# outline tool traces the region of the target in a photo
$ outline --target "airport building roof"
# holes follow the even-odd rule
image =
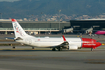
[[[70,22],[53,22],[49,21],[51,22],[43,21],[39,21],[41,22],[35,21],[25,21],[17,20],[20,24],[25,30],[29,31],[33,30],[34,31],[45,31],[43,30],[47,31],[51,30],[49,31],[59,31],[59,27],[60,27],[60,31],[61,30],[66,27],[70,26]],[[13,30],[12,23],[10,19],[6,20],[1,19],[3,20],[1,21],[0,22],[0,31],[7,30],[5,31],[9,31]]]

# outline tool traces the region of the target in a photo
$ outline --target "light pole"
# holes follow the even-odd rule
[[[43,21],[42,14],[43,16],[43,12],[41,12],[41,21]]]
[[[59,11],[59,31],[60,29],[60,14],[61,10],[57,10]]]

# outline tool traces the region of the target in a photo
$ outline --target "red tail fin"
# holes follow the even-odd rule
[[[11,18],[12,22],[16,22],[16,19],[12,19]]]

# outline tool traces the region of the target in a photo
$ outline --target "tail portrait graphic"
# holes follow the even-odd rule
[[[18,37],[23,37],[27,35],[26,33],[20,25],[15,19],[12,19],[12,23],[15,35],[16,39]]]

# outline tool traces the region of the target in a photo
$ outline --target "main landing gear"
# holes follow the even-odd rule
[[[34,47],[31,48],[34,49]]]
[[[60,51],[62,50],[61,47],[59,47],[57,48],[59,52]],[[56,48],[55,48],[53,48],[52,51],[56,51]]]
[[[17,48],[11,44],[9,44],[13,49]]]
[[[62,50],[60,46],[58,49],[57,47],[58,51],[60,51]]]
[[[56,51],[55,47],[54,49],[53,47],[52,51]]]

